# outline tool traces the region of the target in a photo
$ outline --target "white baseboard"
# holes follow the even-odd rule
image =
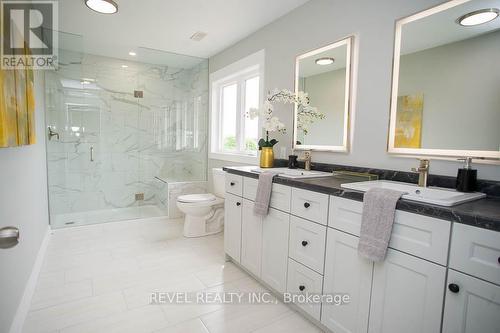
[[[13,321],[11,325],[9,333],[21,333],[23,329],[23,326],[29,311],[31,304],[32,298],[34,294],[39,274],[40,273],[45,256],[51,233],[51,229],[49,225],[37,255],[31,274],[27,283],[20,303],[18,307]]]

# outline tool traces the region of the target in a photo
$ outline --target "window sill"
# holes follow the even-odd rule
[[[213,152],[209,153],[209,158],[212,159],[227,161],[241,163],[245,163],[253,165],[257,165],[258,163],[258,156],[254,156],[242,154],[232,153]]]

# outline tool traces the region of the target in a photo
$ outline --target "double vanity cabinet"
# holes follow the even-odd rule
[[[231,259],[277,293],[349,294],[350,302],[344,305],[322,304],[295,304],[308,316],[333,332],[411,333],[454,332],[500,332],[500,232],[492,231],[422,215],[397,210],[387,257],[382,263],[374,263],[359,256],[357,250],[361,223],[362,203],[357,201],[304,189],[273,183],[269,214],[262,218],[252,214],[258,179],[226,172],[225,233],[225,252]]]

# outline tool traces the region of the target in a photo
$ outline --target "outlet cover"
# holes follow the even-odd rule
[[[135,201],[143,201],[144,199],[144,193],[136,193],[135,196]]]

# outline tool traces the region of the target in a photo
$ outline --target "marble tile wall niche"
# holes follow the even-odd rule
[[[168,211],[165,189],[162,183],[206,181],[207,148],[208,86],[208,62],[202,59],[196,66],[186,69],[127,61],[128,68],[122,68],[123,60],[86,54],[79,57],[63,50],[62,58],[69,60],[62,64],[57,72],[46,74],[47,125],[60,134],[59,140],[55,138],[47,143],[50,209],[52,225],[63,226],[67,223],[94,223],[127,218],[136,218],[166,215]],[[134,90],[143,90],[143,98],[134,98]],[[144,193],[144,200],[136,201],[135,193]],[[93,161],[91,161],[91,149],[93,149]]]

